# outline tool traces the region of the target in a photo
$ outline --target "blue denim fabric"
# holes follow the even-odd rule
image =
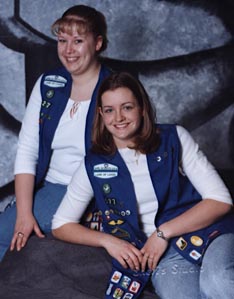
[[[54,184],[49,182],[45,182],[42,188],[37,191],[34,198],[33,211],[35,217],[41,229],[45,233],[51,232],[51,224],[52,218],[65,194],[68,186],[58,184]],[[9,247],[14,232],[14,228],[16,219],[16,204],[14,203],[8,206],[5,211],[0,214],[0,259],[1,261]]]
[[[225,234],[216,238],[209,246],[205,253],[201,266],[193,264],[186,260],[171,247],[169,249],[161,260],[158,266],[152,275],[152,282],[155,290],[161,299],[211,299],[218,299],[222,298],[229,299],[233,299],[234,281],[234,234]]]

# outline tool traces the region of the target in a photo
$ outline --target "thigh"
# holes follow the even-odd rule
[[[57,209],[65,194],[67,189],[67,186],[58,184],[48,183],[50,182],[45,182],[44,186],[37,191],[34,198],[33,211],[33,213],[41,229],[44,233],[47,233],[51,231],[51,226],[52,218]]]
[[[155,291],[161,299],[176,299],[174,298],[183,299],[196,299],[200,298],[199,289],[199,283],[200,267],[197,265],[191,263],[185,259],[172,247],[170,247],[161,260],[158,266],[152,275],[152,283],[155,289]]]
[[[220,299],[218,298],[233,299],[234,297],[234,234],[225,234],[218,237],[210,244],[204,256],[202,264],[202,269],[200,279],[200,283],[202,298],[207,298]]]

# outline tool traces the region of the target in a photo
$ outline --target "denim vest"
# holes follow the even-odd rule
[[[102,217],[103,229],[106,232],[135,244],[139,249],[144,245],[146,238],[139,228],[137,213],[137,204],[132,180],[127,167],[118,151],[113,156],[101,155],[96,155],[90,152],[86,157],[86,167],[89,179],[93,188],[97,206]],[[153,153],[147,155],[147,161],[150,175],[159,206],[158,212],[155,218],[155,226],[157,227],[161,224],[174,218],[193,206],[202,200],[201,196],[193,186],[181,169],[180,165],[181,155],[181,148],[180,143],[175,125],[157,125],[160,131],[160,147]],[[204,252],[207,247],[214,238],[222,233],[234,232],[234,216],[231,214],[227,216],[206,228],[171,239],[170,244],[185,258],[193,263],[200,263]],[[122,289],[119,284],[116,288],[114,284],[115,289]],[[119,267],[117,272],[125,271]],[[139,282],[142,286],[145,283]]]
[[[39,152],[36,176],[36,185],[39,185],[43,180],[46,174],[49,165],[52,152],[51,147],[55,132],[61,117],[64,111],[71,93],[72,81],[70,73],[63,67],[43,74],[41,81],[41,93],[42,99],[39,122]],[[85,146],[87,152],[91,145],[91,134],[92,124],[95,107],[98,88],[103,79],[109,75],[110,71],[106,67],[102,66],[100,71],[99,78],[93,93],[86,121],[85,140]]]

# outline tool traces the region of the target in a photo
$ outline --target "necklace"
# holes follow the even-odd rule
[[[79,101],[75,102],[74,102],[71,108],[70,113],[70,117],[73,118],[77,111],[79,107],[80,103]]]
[[[140,156],[140,152],[139,151],[135,151],[134,158],[135,156],[135,162],[137,166],[139,161]]]

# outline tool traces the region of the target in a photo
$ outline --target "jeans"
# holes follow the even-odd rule
[[[225,234],[216,238],[209,246],[205,252],[201,266],[193,264],[183,258],[174,248],[170,247],[161,260],[158,266],[152,275],[152,282],[156,292],[161,299],[225,299],[234,299],[234,234]]]
[[[47,233],[51,231],[51,224],[52,218],[65,194],[67,189],[66,185],[55,184],[48,182],[44,182],[43,187],[39,189],[34,196],[33,209],[34,218],[35,217],[42,232]],[[4,256],[10,245],[14,230],[16,218],[16,204],[14,203],[13,205],[9,205],[4,212],[0,213],[0,262]]]

